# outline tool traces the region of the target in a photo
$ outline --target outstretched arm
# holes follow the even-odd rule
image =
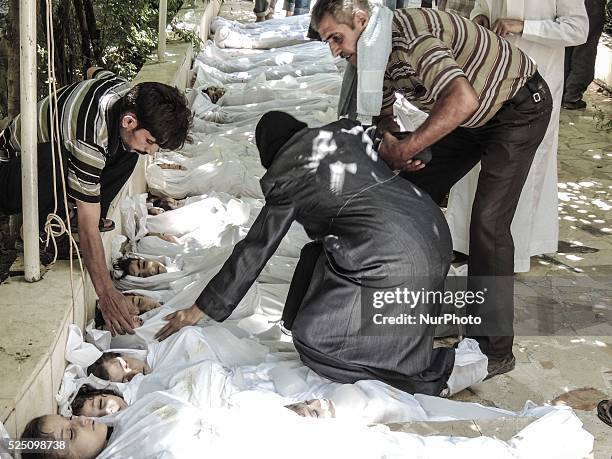
[[[100,217],[100,204],[77,201],[77,209],[79,232],[80,247],[83,253],[84,261],[99,299],[99,306],[108,329],[114,334],[133,333],[132,317],[139,314],[137,308],[113,286],[106,264],[106,260],[98,226]]]
[[[194,325],[207,315],[218,321],[223,321],[232,313],[261,272],[267,262],[277,249],[280,243],[290,227],[295,217],[295,208],[290,205],[272,205],[266,204],[262,209],[250,230],[244,239],[236,244],[232,253],[219,272],[211,280],[191,308],[175,312],[167,316],[168,323],[154,336],[161,341],[185,326]]]

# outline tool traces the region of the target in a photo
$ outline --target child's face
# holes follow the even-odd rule
[[[59,415],[47,415],[44,419],[41,428],[44,432],[52,435],[55,440],[59,441],[64,440],[67,445],[67,450],[63,453],[67,457],[77,457],[81,459],[93,459],[102,451],[106,443],[107,426],[85,417],[78,417],[66,418]]]
[[[109,380],[112,382],[120,382],[125,383],[131,381],[132,378],[138,374],[146,374],[150,373],[151,369],[144,361],[134,358],[124,356],[113,358],[103,364],[109,375]]]
[[[128,266],[128,273],[133,276],[145,278],[159,274],[167,272],[166,267],[161,263],[157,261],[151,260],[138,259],[136,260],[131,260]]]
[[[95,417],[101,417],[113,414],[126,408],[127,404],[121,396],[106,394],[100,394],[89,398],[85,402],[79,413],[80,416]]]
[[[128,298],[132,303],[138,310],[140,314],[160,307],[160,304],[149,297],[138,295],[128,295]]]

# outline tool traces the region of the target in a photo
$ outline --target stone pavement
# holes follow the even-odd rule
[[[541,307],[543,298],[547,299],[549,308],[540,308],[533,325],[533,336],[516,336],[514,351],[518,361],[515,370],[475,386],[457,395],[455,399],[476,402],[516,410],[521,409],[527,399],[539,403],[565,403],[573,406],[589,432],[595,436],[595,458],[608,459],[612,456],[612,430],[597,418],[594,406],[601,398],[612,398],[612,212],[612,131],[598,128],[593,117],[599,112],[609,121],[612,117],[612,99],[609,93],[601,92],[593,83],[584,98],[590,106],[584,111],[562,110],[558,158],[560,238],[558,253],[532,258],[531,272],[517,275],[520,284],[516,291],[517,320],[527,313],[536,294]]]
[[[599,420],[595,413],[595,405],[601,398],[612,398],[612,212],[612,131],[598,128],[594,116],[601,112],[606,120],[612,119],[612,99],[608,93],[597,92],[597,85],[592,85],[584,97],[590,106],[584,111],[562,111],[559,148],[559,186],[560,240],[558,253],[533,258],[531,272],[516,276],[519,283],[516,294],[517,317],[532,328],[529,336],[516,336],[514,351],[518,361],[515,370],[477,385],[453,397],[457,400],[471,401],[513,410],[520,410],[528,399],[538,404],[563,403],[573,406],[588,431],[595,436],[595,459],[609,459],[612,455],[612,429]],[[409,423],[393,425],[393,429],[432,435],[439,434],[469,436],[490,435],[507,440],[527,424],[528,420],[498,419],[483,421],[465,421],[446,423]],[[254,22],[251,2],[229,0],[224,3],[220,15],[226,18],[246,22]],[[531,309],[536,297],[547,306],[534,315]],[[283,17],[279,10],[279,0],[275,17]]]

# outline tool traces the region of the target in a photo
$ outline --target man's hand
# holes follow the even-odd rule
[[[107,327],[114,334],[134,333],[132,325],[132,315],[138,315],[138,309],[114,287],[110,278],[98,225],[100,220],[100,204],[77,201],[77,211],[79,231],[80,247],[83,253],[84,261],[99,299],[99,305]]]
[[[502,37],[506,37],[511,34],[518,35],[522,34],[524,26],[524,22],[522,20],[510,19],[498,19],[491,28],[493,32]]]
[[[397,123],[392,111],[392,106],[391,108],[383,111],[380,116],[375,118],[375,123],[379,132],[385,133],[386,132],[396,132],[400,131],[400,127]]]
[[[160,341],[164,340],[171,335],[183,327],[197,324],[206,315],[194,304],[189,308],[177,311],[164,317],[168,322],[160,331],[158,331],[154,338]]]
[[[386,132],[383,136],[383,139],[379,148],[379,155],[389,166],[393,170],[397,172],[404,170],[411,172],[419,170],[426,166],[419,160],[413,160],[412,157],[416,155],[419,151],[411,151],[408,143],[409,139],[407,139],[400,141],[390,133]]]
[[[108,292],[99,295],[99,306],[107,328],[113,336],[117,334],[134,333],[133,326],[133,315],[138,316],[139,312],[137,308],[130,300],[112,287]]]
[[[473,22],[479,25],[488,29],[489,29],[490,25],[490,23],[488,17],[484,15],[479,15],[473,18]]]

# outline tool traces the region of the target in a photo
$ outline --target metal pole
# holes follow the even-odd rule
[[[38,206],[37,151],[37,90],[36,43],[36,0],[22,0],[20,4],[20,69],[21,73],[20,92],[22,186],[24,257],[25,280],[29,282],[40,281],[39,236]]]
[[[158,42],[158,62],[165,62],[166,44],[166,33],[167,5],[167,0],[160,0],[159,5],[159,19]]]

